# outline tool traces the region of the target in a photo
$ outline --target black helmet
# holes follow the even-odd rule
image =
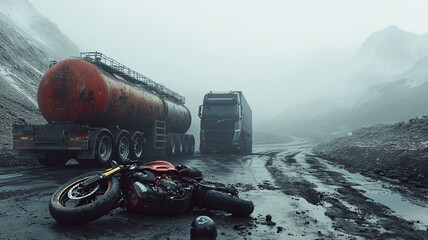
[[[204,216],[197,216],[192,222],[190,230],[190,239],[193,240],[215,240],[217,237],[217,231],[216,226],[214,222],[210,217]]]

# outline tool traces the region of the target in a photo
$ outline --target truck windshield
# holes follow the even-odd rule
[[[203,115],[205,118],[216,119],[221,118],[230,119],[234,119],[237,117],[238,113],[237,109],[237,105],[204,105],[203,110]]]

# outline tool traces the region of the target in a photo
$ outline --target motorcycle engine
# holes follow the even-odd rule
[[[130,188],[126,200],[126,208],[131,211],[153,213],[175,214],[184,212],[189,208],[192,190],[188,187],[184,187],[179,180],[172,179],[167,176],[162,177],[158,177],[155,181],[147,181],[140,178],[130,184]]]

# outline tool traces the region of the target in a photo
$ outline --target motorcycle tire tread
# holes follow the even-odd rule
[[[119,180],[114,177],[106,180],[111,182],[107,192],[101,197],[92,202],[92,203],[74,208],[65,207],[61,205],[58,200],[60,196],[58,195],[65,192],[62,190],[69,188],[72,184],[81,179],[85,178],[99,174],[99,172],[90,172],[76,177],[67,182],[57,189],[50,199],[49,208],[50,213],[54,219],[63,224],[76,225],[83,224],[88,222],[93,221],[105,215],[112,210],[118,207],[118,203],[121,197],[121,192]]]
[[[252,201],[239,198],[240,197],[232,196],[226,193],[213,190],[206,190],[203,195],[203,197],[201,202],[200,207],[208,208],[212,210],[220,210],[225,211],[231,213],[236,216],[248,216],[252,213],[254,209],[254,205]]]

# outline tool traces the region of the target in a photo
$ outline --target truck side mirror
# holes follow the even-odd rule
[[[204,105],[200,105],[199,107],[198,114],[199,118],[202,118],[202,106]]]

